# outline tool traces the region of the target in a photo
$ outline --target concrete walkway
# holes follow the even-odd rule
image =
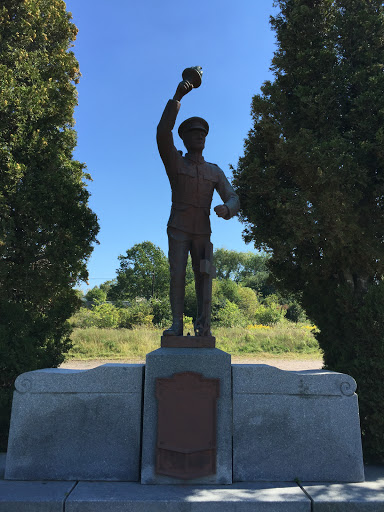
[[[243,483],[226,486],[191,486],[145,485],[129,482],[101,482],[7,481],[3,479],[5,463],[5,454],[0,454],[0,512],[164,512],[307,512],[384,512],[384,466],[366,466],[366,481],[362,483],[333,484],[303,482],[299,484],[282,482]]]

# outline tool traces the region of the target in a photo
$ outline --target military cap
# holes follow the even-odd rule
[[[178,132],[179,135],[181,139],[183,138],[183,134],[187,131],[194,129],[198,129],[203,130],[206,134],[207,135],[209,131],[209,126],[207,122],[203,118],[197,117],[191,117],[182,122],[179,127]]]

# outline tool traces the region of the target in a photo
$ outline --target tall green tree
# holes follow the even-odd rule
[[[252,102],[253,125],[245,144],[245,152],[235,171],[235,184],[242,206],[242,218],[246,224],[245,237],[257,247],[270,253],[269,266],[281,287],[290,292],[302,292],[302,305],[321,330],[317,337],[323,350],[326,368],[351,374],[357,380],[365,454],[384,459],[384,317],[384,282],[384,130],[384,6],[379,0],[280,0],[276,2],[281,11],[270,20],[277,37],[277,48],[272,63],[274,81],[267,81]]]
[[[266,265],[268,257],[264,254],[257,254],[250,252],[241,252],[233,250],[229,250],[224,248],[219,248],[214,251],[214,263],[216,267],[217,279],[231,279],[237,282],[239,282],[248,277],[267,270]]]
[[[167,297],[169,290],[169,269],[168,260],[163,251],[151,242],[145,241],[135,245],[126,251],[126,255],[119,255],[120,266],[117,270],[116,284],[111,287],[108,293],[109,300],[133,300],[138,297],[147,299]]]
[[[76,282],[87,278],[86,261],[90,254],[98,229],[97,217],[88,207],[88,192],[85,186],[85,165],[73,159],[73,153],[76,143],[73,114],[77,99],[76,85],[80,76],[78,62],[70,49],[78,32],[62,0],[2,0],[0,8],[0,308],[0,408],[2,440],[6,434],[9,411],[9,396],[15,377],[24,371],[56,366],[63,361],[63,355],[70,347],[67,319],[77,308],[79,300],[73,286]]]
[[[277,291],[270,281],[269,271],[267,267],[267,263],[269,256],[265,254],[257,254],[250,252],[242,252],[221,248],[214,250],[214,261],[216,268],[216,275],[219,280],[223,280],[230,279],[247,287],[251,288],[264,297]]]

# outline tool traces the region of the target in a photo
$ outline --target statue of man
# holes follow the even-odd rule
[[[185,157],[175,148],[172,133],[180,107],[180,100],[194,87],[184,79],[178,86],[173,99],[168,101],[157,128],[157,142],[160,155],[163,162],[170,182],[172,193],[172,206],[167,228],[169,247],[170,281],[170,299],[173,321],[172,326],[163,332],[164,336],[183,336],[183,320],[186,266],[189,252],[191,254],[198,308],[195,326],[195,335],[202,335],[203,316],[203,286],[204,276],[200,271],[200,262],[205,256],[205,249],[210,240],[211,229],[210,224],[210,210],[214,189],[218,192],[224,204],[218,205],[214,209],[218,216],[227,220],[234,216],[239,210],[239,199],[221,169],[216,165],[205,161],[202,154],[209,129],[208,123],[200,117],[192,117],[181,123],[178,132],[187,150]]]

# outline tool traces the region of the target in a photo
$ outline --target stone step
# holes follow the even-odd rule
[[[271,512],[311,512],[311,502],[298,485],[289,483],[280,483],[234,484],[226,486],[210,485],[191,486],[177,485],[145,485],[129,482],[80,482],[76,484],[68,482],[34,482],[0,481],[0,512],[65,512],[146,512],[252,512],[256,511]]]
[[[301,487],[294,483],[275,482],[241,483],[224,486],[214,485],[145,485],[129,482],[58,482],[8,481],[0,480],[0,512],[163,512],[329,512],[384,512],[384,466],[366,466],[366,481],[359,483],[301,483]],[[5,458],[0,457],[0,479],[2,467]]]

